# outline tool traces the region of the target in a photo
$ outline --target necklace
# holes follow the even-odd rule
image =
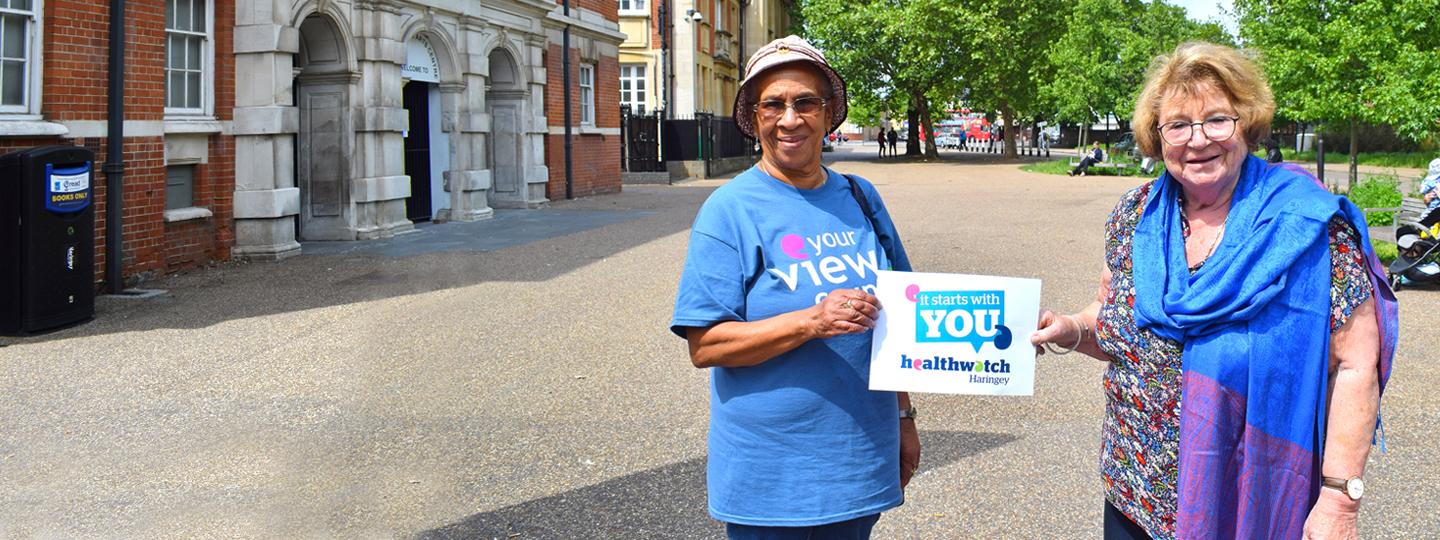
[[[1228,213],[1221,225],[1217,228],[1206,254],[1201,260],[1192,267],[1192,269],[1197,269],[1207,261],[1213,255],[1224,232],[1228,221]]]

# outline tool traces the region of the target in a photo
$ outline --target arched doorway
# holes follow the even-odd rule
[[[526,93],[512,54],[498,47],[488,55],[489,70],[486,97],[487,109],[491,119],[491,128],[487,152],[492,175],[494,195],[491,202],[493,206],[525,206],[527,201],[523,147],[524,137],[522,131]]]
[[[349,92],[354,76],[348,68],[348,51],[341,33],[329,17],[316,14],[306,18],[300,26],[300,47],[295,59],[294,99],[299,113],[299,130],[295,147],[295,179],[300,191],[301,209],[297,224],[296,237],[305,240],[351,240],[356,237],[351,222],[349,183],[351,172],[349,158],[352,134],[349,113]]]
[[[450,169],[450,151],[449,136],[442,128],[440,83],[442,74],[439,60],[429,39],[423,34],[416,34],[407,41],[407,61],[401,68],[403,83],[403,105],[407,112],[410,127],[405,134],[405,172],[411,183],[411,196],[406,199],[406,218],[413,222],[427,221],[447,212],[452,207],[450,194],[445,190],[444,173]]]

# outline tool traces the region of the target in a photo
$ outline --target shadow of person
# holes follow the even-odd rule
[[[427,540],[512,538],[545,539],[615,538],[638,539],[724,538],[724,526],[711,518],[706,510],[705,459],[701,457],[634,473],[593,485],[470,516],[454,523],[420,533],[416,537]],[[930,470],[941,468],[965,458],[1008,444],[1018,438],[1011,434],[955,431],[921,431],[924,467]]]

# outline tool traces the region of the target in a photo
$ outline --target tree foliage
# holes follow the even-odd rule
[[[1276,96],[1279,115],[1292,119],[1346,125],[1355,121],[1392,126],[1398,134],[1415,140],[1440,131],[1440,12],[1434,0],[1235,0],[1234,7],[1239,19],[1240,34],[1247,47],[1260,51],[1261,62]]]
[[[917,112],[925,130],[932,131],[930,115],[931,99],[935,92],[955,87],[956,78],[961,72],[961,55],[950,38],[964,8],[949,0],[806,0],[802,7],[807,37],[825,51],[828,60],[845,79],[850,93],[860,99]],[[938,156],[932,139],[925,151],[931,157]]]
[[[1182,8],[1159,1],[1149,2],[1138,0],[1073,0],[1068,15],[1067,29],[1047,51],[1056,75],[1042,88],[1042,96],[1048,100],[1061,121],[1088,124],[1109,113],[1126,122],[1132,117],[1135,103],[1151,61],[1158,55],[1170,52],[1182,41],[1201,40],[1230,45],[1232,41],[1222,28],[1214,22],[1198,22],[1188,19]]]
[[[1051,80],[1054,67],[1036,45],[1049,43],[1059,36],[1063,30],[1065,9],[1071,0],[973,0],[963,4],[963,32],[957,32],[954,38],[966,42],[963,81],[971,107],[999,112],[1008,126],[1018,126],[1020,120],[1033,118],[1042,107],[1039,81]],[[1008,157],[1015,157],[1015,129],[1006,129],[1003,150]]]

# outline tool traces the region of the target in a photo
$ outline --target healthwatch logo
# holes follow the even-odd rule
[[[1011,331],[1005,326],[1004,291],[945,291],[923,292],[915,284],[906,289],[906,297],[916,303],[916,334],[915,339],[917,343],[969,343],[978,354],[986,343],[991,344],[998,350],[1008,349],[1013,339]]]

